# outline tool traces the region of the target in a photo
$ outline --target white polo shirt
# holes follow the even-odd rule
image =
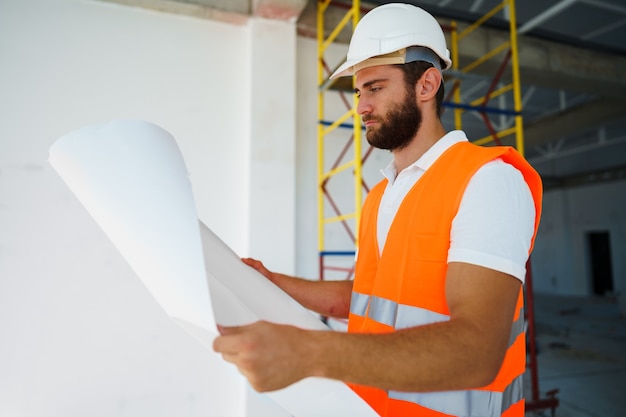
[[[464,194],[457,214],[452,223],[450,248],[448,254],[448,262],[463,262],[482,266],[512,275],[524,282],[529,248],[534,229],[535,210],[532,195],[520,171],[498,158],[481,167],[471,179]],[[377,235],[380,250],[383,250],[389,228],[402,201],[412,187],[443,153],[454,144],[467,140],[464,132],[457,130],[450,132],[438,141],[417,161],[397,174],[393,161],[381,172],[389,181],[382,198],[378,212]]]

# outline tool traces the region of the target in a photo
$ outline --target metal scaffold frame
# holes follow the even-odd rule
[[[501,139],[511,135],[515,137],[515,146],[519,153],[524,155],[524,148],[521,86],[519,68],[519,57],[517,43],[517,26],[514,0],[504,0],[476,21],[459,32],[457,22],[452,22],[449,28],[451,41],[450,46],[453,64],[451,73],[456,75],[450,92],[453,96],[453,102],[444,101],[444,107],[454,108],[454,121],[456,129],[462,129],[462,114],[466,111],[474,111],[479,113],[490,134],[473,142],[479,145],[485,145],[493,142],[497,145],[501,145]],[[501,11],[508,14],[509,30],[509,40],[498,45],[476,59],[462,67],[460,65],[460,44],[478,29]],[[484,95],[467,103],[462,103],[461,88],[463,77],[488,61],[497,59],[503,56],[498,69]],[[505,115],[514,116],[513,127],[497,130],[489,118],[489,114]],[[510,92],[513,97],[513,109],[488,106],[490,100],[502,96]],[[511,82],[500,86],[504,73],[508,67],[511,71]]]
[[[354,29],[361,17],[360,0],[354,0],[351,5],[329,0],[319,0],[317,4],[317,32],[318,54],[317,58],[318,104],[318,237],[320,279],[326,278],[324,272],[328,270],[342,271],[347,274],[346,279],[352,278],[353,268],[326,266],[325,257],[339,257],[354,256],[354,249],[357,245],[358,227],[363,199],[362,165],[371,150],[362,156],[362,133],[361,120],[356,111],[357,98],[353,93],[350,101],[345,91],[331,90],[328,78],[332,72],[328,65],[325,55],[329,47],[336,39],[342,30],[350,25]],[[353,171],[353,193],[354,203],[352,212],[343,214],[327,188],[331,178]],[[348,250],[328,250],[325,235],[326,228],[333,224],[341,226],[354,245]],[[338,157],[333,158],[330,169],[326,169],[327,158],[326,142],[330,134],[338,129],[351,133]],[[337,94],[347,110],[332,121],[327,121],[325,95],[329,93]],[[325,16],[329,7],[340,7],[346,11],[339,23],[331,31],[326,38]],[[343,161],[352,147],[352,158],[346,162]],[[328,215],[327,204],[331,207],[332,215]],[[349,226],[348,220],[353,220],[353,227]]]

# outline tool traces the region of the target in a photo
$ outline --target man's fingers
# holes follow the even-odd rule
[[[241,258],[242,262],[249,266],[255,268],[253,269],[258,269],[259,265],[260,267],[261,262],[255,259],[251,258]]]
[[[230,335],[240,333],[242,328],[241,326],[222,326],[218,324],[217,325],[217,329],[221,336],[222,335]]]
[[[223,359],[228,362],[236,365],[237,363],[237,355],[235,354],[231,354],[226,353],[222,354],[222,356]]]
[[[214,351],[224,354],[225,353],[237,354],[242,351],[249,350],[251,346],[251,335],[255,327],[262,322],[256,322],[251,324],[242,326],[226,326],[216,325],[220,335],[214,339],[213,346]]]
[[[263,275],[269,278],[270,273],[261,261],[251,258],[241,258],[242,262],[261,273]]]
[[[218,329],[221,335],[215,338],[213,344],[213,348],[215,352],[220,353],[224,355],[229,354],[236,354],[240,350],[239,341],[237,335],[240,331],[240,327],[226,327],[218,326]]]

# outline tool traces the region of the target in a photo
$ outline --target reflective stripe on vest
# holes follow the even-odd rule
[[[350,312],[354,315],[370,319],[397,329],[402,329],[437,322],[445,321],[449,320],[449,316],[414,306],[399,304],[393,301],[376,296],[371,296],[354,292],[352,294]]]
[[[418,404],[424,407],[443,413],[456,416],[468,416],[499,417],[512,405],[523,399],[523,374],[514,379],[510,385],[502,393],[498,392],[478,390],[449,391],[429,393],[412,393],[393,391],[388,392],[389,398],[406,401]]]
[[[358,317],[368,318],[396,329],[403,329],[431,323],[440,322],[449,320],[449,316],[418,307],[400,304],[377,296],[371,296],[354,292],[353,291],[351,299],[350,313]],[[509,347],[513,344],[520,335],[524,334],[525,329],[524,314],[523,306],[520,310],[516,320],[512,323],[511,334],[509,340]]]

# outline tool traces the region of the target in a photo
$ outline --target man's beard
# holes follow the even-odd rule
[[[411,92],[407,91],[403,102],[395,104],[385,116],[380,117],[367,115],[363,117],[363,122],[374,119],[378,122],[375,128],[366,130],[366,137],[369,144],[377,148],[391,151],[404,149],[409,144],[417,132],[421,124],[422,118],[421,113],[414,100],[414,93],[411,88]]]

